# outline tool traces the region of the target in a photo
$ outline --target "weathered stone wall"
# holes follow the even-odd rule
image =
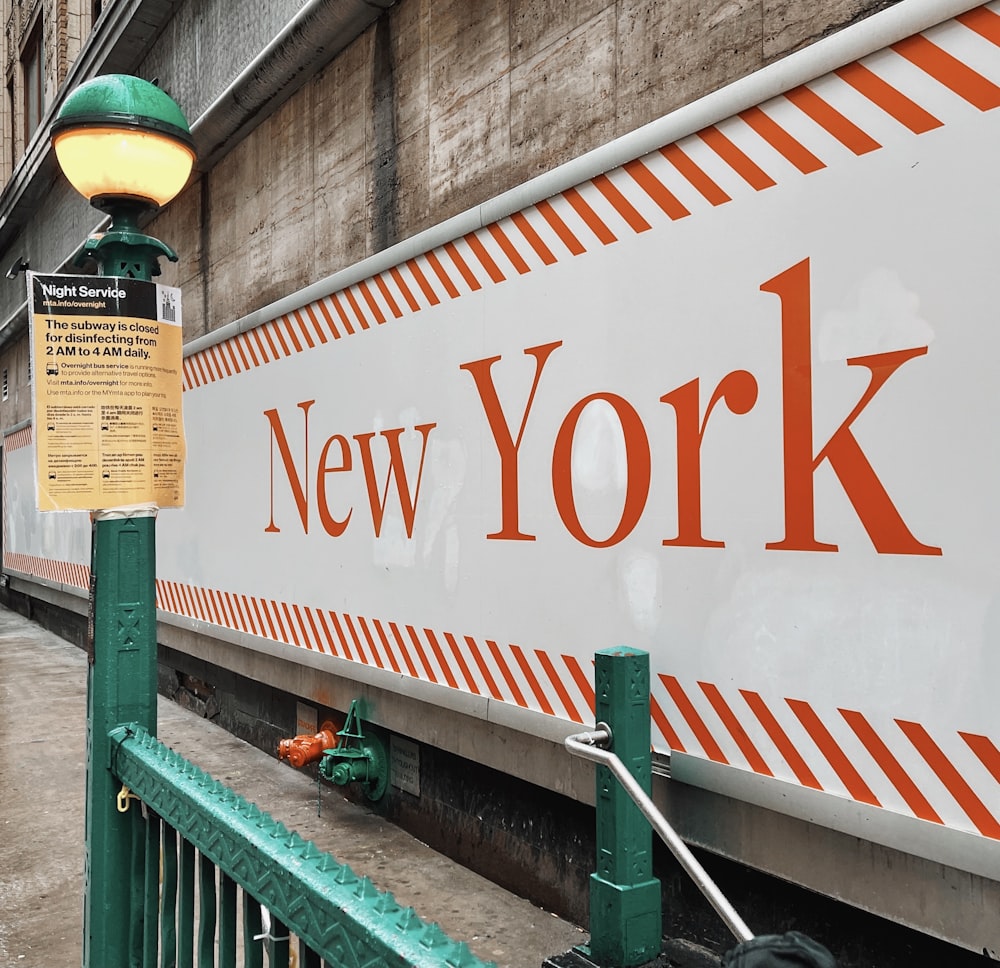
[[[8,395],[7,400],[0,400],[0,426],[7,428],[30,418],[32,409],[31,392],[31,385],[29,381],[28,356],[29,343],[26,335],[0,356],[0,369],[7,369]]]
[[[183,286],[186,340],[206,333],[669,112],[887,5],[890,0],[401,0],[391,10],[169,207],[150,229],[180,251],[180,264],[164,266],[163,282]],[[159,37],[138,73],[159,77],[194,121],[228,75],[238,72],[295,12],[287,0],[260,3],[192,2],[184,4]],[[90,27],[86,0],[41,0],[54,29],[47,58],[47,97],[71,62]],[[83,203],[56,190],[24,233],[44,231],[64,258],[97,222]],[[13,386],[27,386],[26,336],[0,349],[0,366],[8,366]],[[7,426],[31,415],[27,391],[18,397],[0,404],[0,425]],[[11,42],[32,0],[0,0]],[[10,157],[10,133],[18,128],[0,107]],[[4,319],[21,299],[4,291]],[[8,47],[8,69],[20,67]]]
[[[167,210],[153,230],[182,250],[181,264],[166,271],[167,280],[184,288],[186,338],[201,335],[673,110],[889,4],[881,0],[479,0],[402,0]]]

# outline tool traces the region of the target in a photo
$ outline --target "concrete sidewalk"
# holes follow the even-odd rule
[[[73,968],[81,962],[84,802],[86,745],[86,658],[80,650],[10,611],[0,607],[0,966],[31,968]],[[538,968],[546,958],[587,940],[582,930],[501,889],[422,844],[364,808],[344,800],[338,789],[323,784],[321,816],[317,816],[316,782],[221,729],[160,697],[158,735],[163,742],[358,873],[369,876],[380,889],[391,891],[401,904],[413,906],[425,921],[437,921],[452,938],[466,941],[477,955],[504,968]]]

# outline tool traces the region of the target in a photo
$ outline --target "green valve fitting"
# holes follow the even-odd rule
[[[351,704],[344,727],[336,734],[342,739],[336,748],[324,750],[319,766],[319,772],[322,777],[338,786],[344,786],[352,782],[360,782],[368,800],[376,801],[384,797],[388,784],[388,759],[384,745],[378,737],[371,733],[366,736],[362,730],[360,715],[358,711],[359,702],[356,698]]]

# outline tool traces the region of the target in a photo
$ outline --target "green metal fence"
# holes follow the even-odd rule
[[[132,843],[127,912],[119,912],[118,929],[128,931],[129,965],[145,968],[235,968],[241,947],[246,968],[262,968],[266,950],[269,968],[284,968],[289,964],[290,936],[298,939],[298,964],[344,968],[409,965],[427,968],[487,968],[464,943],[451,940],[438,925],[425,923],[412,908],[401,907],[390,893],[380,892],[368,878],[358,875],[159,742],[141,726],[127,726],[111,731],[110,770],[123,785],[117,807],[128,812]],[[263,909],[270,914],[269,931],[265,932]],[[242,946],[238,938],[238,922],[242,922]]]

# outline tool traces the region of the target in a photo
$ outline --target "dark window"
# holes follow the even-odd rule
[[[25,119],[24,138],[26,146],[41,121],[43,106],[43,67],[42,26],[40,18],[24,47],[21,59],[24,81],[24,115]]]
[[[15,120],[17,115],[16,106],[15,83],[12,77],[8,83],[7,88],[9,116],[10,120],[9,136],[10,142],[10,155],[9,159],[12,172],[16,165],[17,159],[17,144]]]

